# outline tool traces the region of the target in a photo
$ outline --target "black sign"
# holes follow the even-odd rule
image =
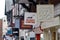
[[[14,34],[12,35],[19,36],[19,28],[12,28],[13,33]]]

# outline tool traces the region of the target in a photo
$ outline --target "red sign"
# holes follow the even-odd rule
[[[26,19],[26,23],[35,23],[35,19]]]
[[[32,29],[32,25],[26,25],[24,24],[24,20],[22,18],[20,21],[20,29]]]

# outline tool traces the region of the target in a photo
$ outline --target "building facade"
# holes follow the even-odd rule
[[[24,21],[24,14],[25,14],[25,12],[38,12],[36,11],[37,9],[36,9],[37,7],[36,6],[37,4],[53,4],[55,7],[56,3],[59,3],[60,1],[59,0],[56,1],[56,0],[23,0],[23,1],[22,0],[15,0],[15,1],[14,0],[10,0],[11,1],[11,4],[8,4],[8,1],[5,7],[7,8],[6,10],[9,9],[8,12],[6,11],[5,15],[6,14],[7,17],[7,21],[8,21],[8,27],[12,27],[12,28],[15,28],[15,29],[12,30],[12,31],[16,31],[16,28],[18,28],[19,31],[19,36],[17,37],[22,38],[22,40],[27,40],[25,39],[26,36],[24,35],[23,34],[25,34],[26,31],[23,30],[27,30],[25,29],[26,27],[25,24],[23,23],[23,27],[25,27],[24,29],[22,28],[23,32],[20,32],[21,31],[21,28],[20,28],[21,27],[20,25],[22,24],[22,22],[20,22],[21,21],[21,17],[23,20]],[[40,33],[35,35],[36,36],[36,40],[40,40],[40,37],[41,36]],[[47,37],[49,36],[47,35],[48,33],[46,32],[46,29],[44,28],[44,25],[43,25],[44,23],[42,25],[43,26],[44,34],[46,36],[47,35]],[[38,26],[39,28],[41,27],[40,22],[33,26],[36,26],[36,29]],[[55,19],[54,23],[57,20],[59,21],[59,17],[58,18],[52,18]],[[56,25],[58,25],[59,22],[56,22]],[[52,30],[53,29],[54,32],[55,28],[50,29]],[[12,4],[12,1],[16,3]],[[52,35],[55,34],[55,32],[52,33]],[[48,40],[48,38],[45,38],[45,40]],[[32,29],[35,27],[32,27],[31,31],[32,31]],[[8,5],[9,5],[10,8],[8,8]],[[12,36],[15,36],[16,34]],[[22,34],[22,37],[21,37],[21,34]],[[56,40],[52,38],[53,40]],[[47,29],[48,31],[49,29]],[[12,8],[13,5],[13,8]],[[47,25],[48,23],[46,24]],[[21,39],[18,39],[21,40]],[[25,2],[25,1],[27,1]],[[26,3],[28,3],[26,4]],[[49,27],[47,26],[49,28]],[[30,30],[28,29],[30,31]],[[20,33],[22,33],[20,34]],[[49,38],[51,38],[49,37]],[[9,2],[10,3],[10,2]],[[54,25],[55,25],[55,24]],[[49,31],[50,32],[50,31]],[[45,33],[46,32],[46,33]],[[46,34],[47,33],[47,34]],[[55,37],[54,37],[55,38]],[[24,39],[23,39],[24,38]]]
[[[60,15],[59,17],[60,13],[59,14],[60,10],[59,7],[60,5],[59,4],[55,6],[54,17],[52,20],[51,18],[49,22],[47,19],[47,21],[42,23],[42,27],[44,31],[43,30],[44,40],[60,40],[60,36],[59,38],[60,34]]]

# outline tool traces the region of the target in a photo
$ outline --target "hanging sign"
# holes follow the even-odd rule
[[[25,16],[24,20],[24,24],[27,25],[32,25],[36,24],[37,21],[36,17],[37,19],[36,13],[29,12],[25,12],[25,14],[24,18]]]
[[[38,20],[39,22],[49,20],[53,18],[54,16],[54,6],[52,5],[37,5],[37,14]]]

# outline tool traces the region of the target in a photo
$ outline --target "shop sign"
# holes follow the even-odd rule
[[[43,27],[40,28],[44,29],[49,28],[56,27],[60,26],[60,18],[59,20],[60,17],[55,17],[55,18],[48,20],[46,21],[48,22],[44,22],[40,25]]]
[[[34,34],[40,34],[44,32],[38,27],[32,30],[36,33]]]
[[[37,5],[37,14],[38,20],[39,22],[49,20],[53,18],[54,16],[54,6],[52,5]]]
[[[20,21],[20,29],[32,29],[32,25],[26,25],[24,24],[24,20],[22,18]]]
[[[14,35],[19,36],[19,28],[12,28],[13,34]]]
[[[12,33],[19,33],[16,31],[14,32]]]
[[[30,12],[25,12],[25,16],[23,17],[25,17],[24,20],[24,24],[27,25],[32,25],[36,24],[37,20],[37,16],[36,13],[31,13],[33,12],[28,13]]]

